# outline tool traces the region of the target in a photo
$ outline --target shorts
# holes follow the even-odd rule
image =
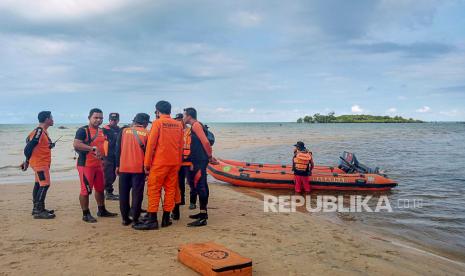
[[[88,167],[78,166],[77,168],[79,175],[80,179],[81,187],[80,195],[86,196],[91,194],[93,188],[95,191],[103,193],[104,191],[104,175],[102,167]]]
[[[34,170],[35,176],[35,182],[38,182],[40,186],[49,186],[51,182],[50,179],[50,168],[48,167],[33,167],[32,169]]]

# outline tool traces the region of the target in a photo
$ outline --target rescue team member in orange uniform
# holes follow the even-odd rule
[[[302,187],[303,185],[304,190],[307,194],[311,189],[310,182],[310,178],[309,177],[314,167],[314,164],[311,152],[306,149],[304,142],[298,141],[295,145],[294,156],[292,162],[293,166],[292,169],[294,173],[295,191],[297,193],[301,193]]]
[[[172,217],[175,221],[180,219],[180,206],[185,204],[185,182],[187,177],[189,183],[189,178],[188,174],[192,164],[190,161],[190,129],[183,121],[183,115],[184,114],[180,113],[176,115],[175,120],[180,121],[182,124],[184,129],[183,146],[183,157],[181,167],[178,174],[178,186],[176,190],[175,199],[175,206],[173,210]],[[196,197],[195,190],[191,189],[191,199],[194,192],[194,197]]]
[[[134,228],[140,230],[149,230],[158,229],[157,213],[161,196],[161,189],[163,188],[165,192],[162,221],[161,226],[166,227],[172,224],[170,217],[170,213],[173,209],[175,205],[175,191],[178,184],[178,172],[180,168],[182,158],[183,128],[181,123],[175,120],[170,117],[171,109],[171,104],[165,101],[159,101],[156,105],[156,115],[157,119],[153,122],[149,137],[144,161],[145,171],[148,176],[147,192],[148,196],[148,217],[144,224],[135,225]]]
[[[94,223],[98,221],[91,215],[89,208],[89,196],[92,192],[92,189],[95,189],[95,197],[98,207],[98,211],[97,215],[100,217],[113,217],[118,215],[106,210],[104,202],[104,177],[102,159],[103,159],[104,145],[106,138],[100,126],[103,120],[103,111],[97,108],[90,110],[88,118],[89,124],[78,129],[76,133],[73,145],[79,155],[77,163],[77,169],[79,174],[81,185],[81,190],[79,198],[81,207],[83,212],[83,221],[90,223]]]
[[[209,162],[213,163],[217,163],[216,159],[212,156],[212,148],[206,136],[205,128],[197,119],[197,111],[193,108],[186,108],[184,111],[184,122],[191,125],[191,134],[190,157],[193,166],[189,174],[194,187],[199,197],[200,209],[200,213],[188,217],[196,220],[188,224],[188,226],[202,226],[207,225],[208,214],[207,209],[209,194],[209,190],[207,182],[207,167]]]
[[[139,219],[141,212],[141,207],[144,194],[145,179],[144,162],[145,150],[149,134],[146,128],[150,121],[150,116],[144,113],[140,113],[135,116],[132,126],[123,127],[118,136],[116,144],[116,174],[119,175],[119,192],[120,210],[122,218],[122,224],[126,226],[134,222],[133,226],[139,224]],[[132,204],[129,203],[131,188],[132,190]],[[129,218],[130,214],[130,206],[132,206],[132,220]]]
[[[106,200],[119,200],[118,195],[113,194],[114,190],[113,185],[116,179],[115,168],[116,170],[116,160],[115,153],[116,141],[120,131],[120,127],[118,126],[119,120],[119,114],[114,112],[109,114],[109,123],[102,128],[107,138],[105,149],[105,155],[103,164],[104,166],[104,176],[105,190],[106,194],[105,196]]]
[[[50,184],[51,150],[55,145],[49,137],[47,129],[54,124],[53,118],[50,111],[43,111],[38,114],[39,125],[28,136],[26,140],[27,144],[24,150],[26,160],[21,166],[22,171],[26,171],[30,164],[35,174],[35,182],[33,190],[33,205],[32,214],[35,219],[51,219],[55,218],[54,211],[45,209],[45,200]]]

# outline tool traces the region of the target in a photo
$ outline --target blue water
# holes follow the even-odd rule
[[[440,254],[456,259],[465,261],[465,124],[457,123],[428,123],[426,124],[278,124],[218,125],[221,135],[230,136],[240,135],[241,147],[222,151],[222,157],[254,162],[289,163],[294,142],[302,139],[313,153],[317,164],[337,165],[339,155],[345,150],[354,152],[362,163],[384,169],[390,177],[399,183],[398,187],[387,193],[374,194],[375,199],[381,195],[387,195],[394,210],[392,213],[361,213],[339,214],[338,218],[346,222],[367,227],[373,230],[405,240]],[[253,137],[254,146],[247,146],[246,137]],[[414,200],[422,206],[414,208]],[[404,200],[409,200],[409,209],[405,204]]]
[[[389,192],[381,194],[374,194],[375,198],[381,195],[387,195],[394,208],[394,212],[337,214],[337,217],[341,222],[368,229],[407,241],[429,250],[465,262],[465,172],[463,168],[465,164],[465,124],[459,123],[393,124],[314,124],[276,123],[241,123],[225,124],[213,123],[209,124],[217,139],[214,150],[217,157],[257,162],[280,163],[290,163],[293,146],[297,140],[303,140],[313,153],[317,164],[328,165],[337,165],[340,153],[345,150],[354,152],[362,163],[372,166],[378,166],[387,172],[388,176],[399,183],[398,187]],[[25,136],[33,129],[34,125],[0,125],[0,184],[31,181],[31,172],[24,174],[15,167],[21,162]],[[57,179],[76,178],[74,154],[72,147],[73,134],[79,125],[67,125],[67,129],[50,128],[50,135],[53,139],[63,135],[63,139],[57,146],[53,153],[52,178]],[[395,208],[400,199],[421,200],[423,206],[419,208]]]

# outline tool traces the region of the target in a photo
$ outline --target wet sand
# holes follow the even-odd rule
[[[214,241],[253,259],[253,266],[255,275],[306,275],[310,274],[339,275],[380,274],[413,275],[438,274],[457,275],[465,273],[465,265],[407,247],[374,234],[359,232],[351,228],[332,223],[322,218],[302,213],[280,214],[264,213],[260,193],[254,192],[244,194],[229,186],[211,183],[210,217],[208,226],[199,228],[186,228],[187,214],[194,213],[183,206],[181,220],[170,227],[156,231],[138,232],[120,225],[120,217],[101,219],[95,224],[87,224],[81,221],[81,213],[77,197],[79,189],[78,181],[55,181],[49,192],[47,207],[56,209],[57,218],[53,220],[33,220],[30,214],[31,204],[31,184],[0,185],[0,207],[1,213],[0,236],[0,275],[162,275],[195,275],[195,273],[177,261],[177,248],[183,243]],[[106,204],[111,211],[118,211],[118,203],[110,201]],[[95,214],[95,201],[91,201],[91,210]]]

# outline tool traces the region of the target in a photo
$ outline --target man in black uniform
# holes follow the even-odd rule
[[[120,127],[118,126],[119,120],[119,114],[114,112],[109,114],[109,123],[103,127],[104,132],[108,140],[108,143],[106,147],[106,154],[104,160],[104,175],[106,196],[106,200],[119,200],[119,197],[113,193],[114,191],[113,184],[116,179],[116,175],[115,171],[116,167],[116,158],[115,153],[116,141],[120,131]]]

